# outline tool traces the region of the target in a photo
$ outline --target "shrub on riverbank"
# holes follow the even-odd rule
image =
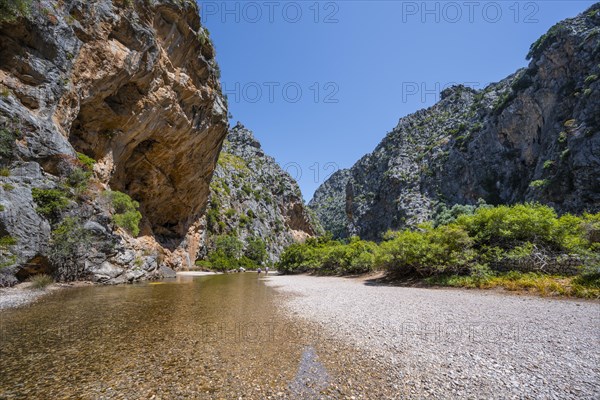
[[[593,277],[600,275],[600,213],[575,216],[568,214],[559,217],[551,207],[535,204],[524,204],[494,207],[482,204],[477,207],[451,209],[433,223],[422,224],[416,229],[387,233],[380,245],[354,238],[347,242],[333,240],[328,236],[308,240],[302,244],[294,244],[285,250],[277,266],[283,273],[349,274],[383,270],[393,277],[417,277],[430,283],[459,286],[493,287],[498,286],[527,288],[536,287],[540,293],[556,293],[588,297],[599,293],[593,289],[597,282]],[[518,271],[520,279],[513,279],[516,275],[505,275],[511,271]],[[549,275],[560,275],[565,278],[545,279]],[[580,279],[570,277],[578,274]]]
[[[40,274],[34,276],[30,278],[31,286],[29,286],[33,289],[43,289],[54,282],[53,278],[51,276],[44,274]]]
[[[330,235],[317,238],[309,238],[304,244],[293,244],[284,251],[277,265],[277,269],[284,273],[314,272],[323,275],[356,274],[369,272],[374,268],[378,247],[375,243],[361,240],[355,236],[347,243],[332,239]]]
[[[233,235],[222,235],[215,238],[214,250],[209,253],[207,260],[199,260],[195,262],[199,268],[220,271],[226,271],[236,269],[242,267],[246,269],[253,270],[262,266],[266,260],[266,246],[263,240],[258,238],[249,238],[245,247],[243,242]]]

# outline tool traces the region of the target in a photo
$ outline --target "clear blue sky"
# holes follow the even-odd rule
[[[432,104],[437,100],[436,90],[454,82],[480,87],[499,80],[527,65],[525,58],[530,44],[560,20],[577,15],[595,2],[567,0],[563,1],[457,1],[453,2],[393,1],[343,1],[333,2],[297,1],[263,1],[251,2],[229,1],[199,1],[204,25],[209,29],[217,50],[217,58],[221,67],[223,89],[228,94],[233,126],[238,120],[254,132],[266,151],[298,179],[305,199],[309,200],[315,190],[334,169],[351,167],[360,157],[372,150],[401,117]]]

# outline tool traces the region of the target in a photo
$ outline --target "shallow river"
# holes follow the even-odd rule
[[[254,273],[197,277],[179,277],[175,280],[127,286],[102,287],[94,286],[58,291],[27,307],[0,312],[0,399],[111,398],[143,399],[214,398],[345,398],[355,393],[374,399],[379,389],[384,390],[384,378],[354,349],[345,347],[325,333],[293,316],[283,315],[276,305],[284,298]]]

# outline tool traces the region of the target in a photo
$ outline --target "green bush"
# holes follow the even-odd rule
[[[351,238],[349,243],[344,243],[340,241],[332,240],[330,234],[319,238],[309,238],[304,244],[294,244],[288,247],[281,256],[276,268],[283,273],[297,273],[310,272],[323,275],[356,274],[370,272],[374,268],[378,248],[375,243],[361,240],[357,237]]]
[[[448,208],[446,204],[441,204],[437,206],[433,216],[433,225],[436,226],[448,224],[455,221],[458,216],[463,215],[471,215],[480,207],[489,207],[482,198],[480,199],[476,205],[466,205],[456,204],[449,208]]]
[[[277,269],[282,273],[303,273],[317,267],[317,264],[314,259],[313,249],[305,244],[296,243],[287,247],[282,254],[277,264]]]
[[[549,169],[551,168],[555,165],[555,161],[551,160],[546,160],[543,165],[544,170],[545,169]]]
[[[557,139],[559,143],[564,143],[566,142],[568,137],[566,132],[565,131],[561,131],[559,134],[558,139]]]
[[[248,196],[253,193],[253,191],[250,185],[246,184],[245,183],[242,187],[242,191]]]
[[[464,215],[459,217],[456,222],[467,231],[472,238],[479,244],[506,246],[517,241],[523,242],[528,241],[535,243],[550,243],[554,239],[555,231],[554,226],[557,220],[556,212],[550,207],[537,204],[522,204],[513,206],[499,206],[491,208],[480,208],[471,216]]]
[[[15,146],[16,135],[3,127],[0,131],[0,160],[9,160],[13,158],[13,153]]]
[[[242,255],[243,247],[243,243],[237,238],[233,236],[229,235],[223,235],[216,238],[215,245],[216,252],[221,252],[224,256],[235,260],[239,259]]]
[[[222,252],[214,252],[209,255],[208,261],[211,269],[219,271],[225,271],[230,270],[236,268],[237,263],[235,262],[238,261],[225,256]]]
[[[31,6],[31,0],[0,0],[0,22],[14,22],[17,18],[21,16],[25,16],[29,14]]]
[[[11,236],[7,235],[8,236],[4,236],[0,237],[0,249],[6,249],[17,244],[17,240],[15,239]]]
[[[69,204],[69,200],[66,193],[62,190],[56,189],[48,189],[32,188],[32,196],[34,201],[37,205],[36,211],[40,214],[52,220],[58,219],[61,213]]]
[[[67,179],[68,184],[76,190],[76,192],[80,193],[86,190],[89,181],[92,175],[92,171],[85,170],[82,168],[77,167],[72,170]]]
[[[96,162],[94,159],[82,153],[77,153],[77,157],[80,163],[88,169],[88,170],[92,170]]]
[[[202,270],[207,270],[213,269],[212,264],[207,260],[197,260],[194,264]]]
[[[114,210],[113,221],[116,225],[124,229],[134,236],[134,237],[138,235],[140,231],[139,224],[142,218],[142,214],[138,211],[139,203],[131,198],[130,196],[124,193],[116,191],[109,191],[105,194],[110,200]]]
[[[92,240],[89,232],[83,228],[83,223],[80,219],[73,217],[66,217],[52,232],[49,254],[49,259],[55,268],[55,275],[58,280],[72,281],[80,278],[84,271],[84,266],[82,260],[83,256],[89,252],[91,246]]]
[[[247,240],[246,247],[244,254],[247,258],[257,265],[262,265],[266,261],[267,257],[266,244],[262,239],[258,238],[251,238]]]
[[[12,246],[17,245],[17,240],[11,236],[8,235],[0,237],[0,269],[14,264],[17,260],[16,256],[11,250]]]
[[[124,229],[129,232],[132,236],[137,237],[140,231],[139,224],[141,220],[142,216],[139,211],[132,211],[121,214],[117,214],[113,215],[113,220],[116,225]]]
[[[206,260],[196,261],[202,263],[202,266],[210,268],[219,271],[225,271],[237,268],[244,265],[245,261],[242,253],[243,251],[243,243],[237,238],[231,235],[221,235],[216,238],[214,242],[214,250],[210,252],[207,262]]]
[[[364,241],[357,237],[352,237],[348,244],[339,243],[328,246],[326,251],[323,256],[321,269],[320,273],[347,274],[357,274],[370,272],[374,268],[378,247],[372,242]]]
[[[207,227],[209,231],[214,233],[218,231],[219,224],[220,220],[220,214],[218,209],[212,208],[207,211]]]
[[[585,214],[581,216],[566,214],[559,218],[552,208],[538,204],[523,204],[495,207],[481,204],[476,206],[444,208],[437,214],[437,225],[430,223],[420,225],[418,229],[387,233],[380,245],[354,238],[347,243],[333,240],[328,236],[308,240],[302,244],[294,244],[285,249],[277,265],[278,270],[287,273],[311,272],[321,274],[343,274],[367,272],[376,269],[381,269],[398,276],[469,276],[469,282],[482,282],[495,274],[488,268],[492,263],[518,261],[533,257],[535,252],[541,252],[555,258],[565,254],[577,255],[582,261],[583,273],[591,274],[600,272],[600,214]]]
[[[252,221],[252,219],[246,215],[241,215],[239,221],[239,225],[240,227],[244,227],[251,223]]]
[[[535,180],[531,182],[529,186],[532,188],[543,188],[547,186],[548,186],[549,182],[547,179],[542,179],[544,180]]]
[[[377,262],[377,266],[397,275],[414,275],[427,276],[444,273],[461,273],[467,271],[470,264],[474,264],[476,254],[473,248],[474,242],[464,227],[456,224],[449,224],[435,228],[431,225],[422,225],[420,230],[398,232],[393,239],[381,244],[381,251]]]
[[[218,161],[218,165],[225,169],[231,168],[239,173],[244,173],[249,172],[248,167],[245,161],[241,157],[225,152],[221,152]]]

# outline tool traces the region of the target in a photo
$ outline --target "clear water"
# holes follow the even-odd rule
[[[356,390],[349,381],[360,379],[366,367],[355,358],[352,349],[342,348],[337,341],[301,320],[284,315],[276,305],[283,298],[253,273],[199,277],[181,277],[171,281],[125,286],[102,287],[94,286],[58,291],[29,306],[0,312],[0,398],[46,399],[65,398],[99,399],[104,398],[164,398],[290,398],[341,397]]]

